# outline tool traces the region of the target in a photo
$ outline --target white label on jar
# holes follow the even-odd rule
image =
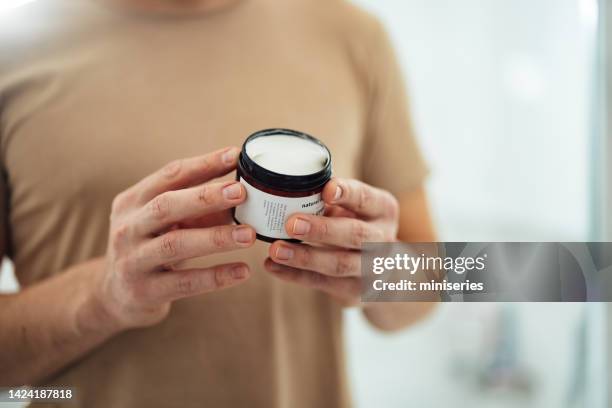
[[[242,178],[239,180],[244,186],[247,192],[247,198],[245,202],[236,208],[235,215],[236,219],[241,223],[248,224],[252,226],[258,234],[271,238],[284,239],[290,238],[285,231],[285,225],[289,217],[295,213],[302,213],[319,215],[323,213],[324,209],[324,202],[322,201],[320,193],[304,197],[287,197],[279,196],[264,192],[251,185]]]

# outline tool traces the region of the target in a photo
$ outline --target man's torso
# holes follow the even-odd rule
[[[38,24],[29,34],[15,28],[6,38],[10,57],[0,60],[1,130],[2,161],[7,175],[11,252],[20,282],[26,287],[71,265],[105,253],[110,205],[115,195],[173,159],[199,155],[229,145],[239,145],[253,131],[273,127],[287,127],[311,133],[326,143],[332,152],[335,174],[346,177],[356,176],[366,108],[361,83],[342,30],[365,17],[341,2],[275,1],[246,1],[218,13],[193,18],[134,15],[93,3],[77,4],[68,1],[50,0],[26,20],[12,24]],[[252,249],[193,261],[209,265],[242,259],[252,265],[254,278],[239,287],[174,303],[169,319],[155,327],[123,333],[46,382],[76,386],[81,407],[231,406],[340,406],[347,403],[343,366],[340,307],[320,293],[279,282],[262,270],[268,244],[258,243]],[[44,21],[44,9],[56,12],[55,19]]]

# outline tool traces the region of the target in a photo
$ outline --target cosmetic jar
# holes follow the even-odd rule
[[[304,133],[287,129],[268,129],[254,133],[247,138],[242,147],[238,162],[237,173],[237,180],[243,184],[248,195],[244,203],[234,209],[234,220],[239,224],[249,224],[255,229],[258,239],[268,242],[276,240],[293,240],[286,234],[285,225],[288,219],[293,213],[322,214],[324,210],[324,203],[321,197],[321,192],[332,175],[330,150],[317,139]]]

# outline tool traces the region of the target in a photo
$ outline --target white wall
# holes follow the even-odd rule
[[[419,137],[432,169],[429,189],[441,241],[589,241],[593,219],[591,212],[591,118],[597,2],[593,0],[355,0],[377,14],[386,22],[404,67]],[[605,341],[602,334],[604,314],[600,305],[568,304],[443,304],[433,318],[413,329],[392,337],[372,331],[356,311],[348,313],[347,333],[353,390],[359,407],[438,407],[442,406],[554,408],[572,406],[568,396],[581,387],[580,342],[585,317],[589,323],[587,336],[586,397],[573,403],[598,408],[605,390],[597,377],[603,368],[591,364],[603,355]],[[520,392],[520,386],[503,390],[477,386],[491,355],[501,318],[505,309],[516,315],[516,328],[502,336],[517,350],[516,370],[532,388],[531,392]]]
[[[404,66],[419,135],[433,171],[430,188],[442,238],[462,240],[540,240],[586,239],[589,225],[589,144],[592,65],[596,16],[596,0],[419,0],[360,0],[356,2],[374,11],[386,22]]]

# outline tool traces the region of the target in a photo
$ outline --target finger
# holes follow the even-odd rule
[[[223,225],[230,224],[234,221],[230,210],[225,210],[219,212],[195,218],[182,221],[178,224],[180,228],[206,228]]]
[[[319,290],[338,298],[348,304],[353,304],[358,303],[360,298],[361,282],[360,278],[337,278],[328,276],[314,272],[277,264],[269,258],[264,262],[264,267],[270,272],[280,279],[309,288]]]
[[[325,202],[329,204],[339,205],[363,217],[370,218],[378,218],[388,216],[396,215],[398,211],[398,206],[397,201],[391,193],[371,186],[357,180],[333,178],[325,187],[322,193],[322,197]]]
[[[200,216],[211,214],[234,207],[244,201],[246,197],[246,192],[243,185],[235,181],[228,182],[206,183],[195,187],[162,193],[151,200],[138,212],[136,221],[140,235],[146,235],[167,229],[170,226],[185,220],[196,218]]]
[[[209,268],[180,270],[168,272],[163,272],[158,274],[149,281],[149,293],[152,298],[158,301],[171,301],[204,293],[218,290],[238,285],[246,280],[250,277],[250,271],[247,265],[239,263],[214,266]]]
[[[236,166],[239,150],[234,147],[230,147],[216,151],[206,155],[185,159],[181,159],[173,161],[154,173],[148,176],[131,188],[137,195],[141,204],[145,203],[164,192],[183,188],[199,184],[224,175],[233,170]]]
[[[333,277],[343,277],[360,276],[361,272],[361,256],[358,251],[344,250],[339,250],[331,248],[315,247],[303,244],[292,244],[281,241],[276,241],[269,247],[269,256],[274,262],[292,267],[316,272]]]
[[[325,204],[325,206],[324,215],[330,217],[340,217],[353,218],[357,218],[355,213],[340,206],[336,205]]]
[[[137,257],[139,262],[140,269],[149,270],[162,267],[166,265],[189,259],[237,249],[250,247],[255,242],[255,232],[252,227],[245,225],[236,226],[228,225],[203,229],[179,229],[170,231],[146,242],[139,248]]]
[[[366,222],[357,219],[345,218],[335,218],[302,214],[296,214],[289,217],[285,227],[287,233],[292,237],[304,241],[321,243],[351,249],[360,249],[363,242],[382,242],[386,241],[380,229]]]

